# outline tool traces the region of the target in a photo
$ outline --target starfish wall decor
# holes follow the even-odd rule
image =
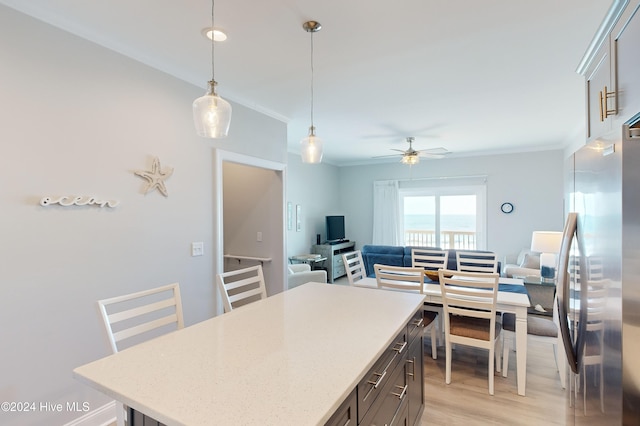
[[[147,180],[147,185],[143,194],[145,194],[152,190],[157,188],[165,197],[168,197],[168,192],[164,181],[171,176],[174,169],[170,167],[166,167],[163,171],[162,169],[158,157],[154,157],[152,165],[151,171],[138,170],[133,173]]]

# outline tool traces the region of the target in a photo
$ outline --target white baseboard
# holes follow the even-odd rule
[[[62,426],[106,426],[116,422],[116,405],[115,401],[111,401],[111,402],[87,413],[78,418]]]

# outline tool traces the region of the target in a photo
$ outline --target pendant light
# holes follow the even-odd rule
[[[303,24],[303,29],[311,34],[311,125],[309,128],[309,135],[301,140],[301,155],[303,163],[320,163],[323,155],[323,141],[315,135],[315,129],[313,121],[313,88],[314,84],[313,75],[313,33],[318,32],[321,28],[320,22],[315,21],[308,21]]]
[[[193,102],[193,116],[197,134],[202,137],[215,138],[222,138],[227,136],[230,124],[232,111],[231,106],[228,102],[217,95],[216,90],[217,82],[215,81],[214,50],[215,43],[213,35],[211,38],[211,60],[212,78],[208,83],[208,89],[204,96],[197,99]],[[214,0],[212,0],[211,7],[211,28],[214,29]]]

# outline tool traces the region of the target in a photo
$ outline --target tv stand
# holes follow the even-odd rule
[[[346,275],[346,269],[341,254],[353,251],[355,250],[355,243],[348,240],[344,240],[339,242],[334,242],[312,246],[312,253],[319,254],[323,257],[326,257],[327,271],[327,278],[330,283],[333,283],[336,278]]]
[[[342,239],[344,240],[338,240],[328,241],[324,243],[330,245],[335,245],[345,243],[347,243],[351,241],[347,239]]]

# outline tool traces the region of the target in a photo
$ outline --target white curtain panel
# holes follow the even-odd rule
[[[387,181],[374,181],[373,214],[373,231],[372,244],[379,245],[403,245],[400,240],[399,195],[398,181],[393,180]]]

